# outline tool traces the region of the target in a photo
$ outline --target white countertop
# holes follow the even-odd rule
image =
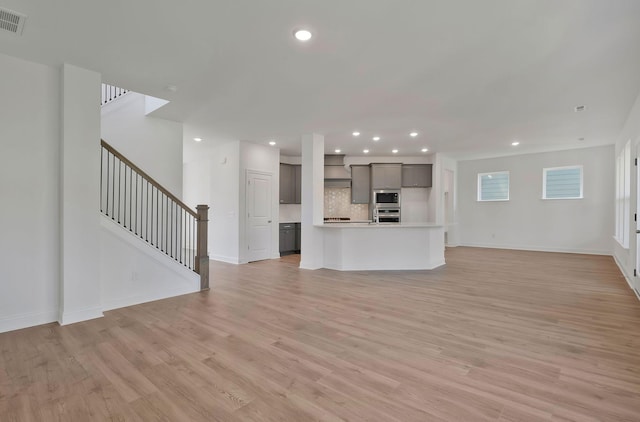
[[[432,223],[367,223],[364,222],[360,223],[329,223],[313,225],[316,227],[327,228],[442,228],[443,226],[438,224]]]

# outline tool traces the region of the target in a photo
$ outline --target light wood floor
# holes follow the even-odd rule
[[[341,421],[640,421],[640,306],[610,257],[458,248],[446,251],[447,267],[433,271],[368,272],[299,271],[297,256],[239,266],[212,262],[212,291],[107,312],[105,318],[63,327],[54,324],[0,334],[0,421]]]

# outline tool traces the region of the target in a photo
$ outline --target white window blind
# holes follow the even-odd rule
[[[567,166],[569,167],[543,168],[543,199],[576,199],[583,198],[583,170],[582,166]]]
[[[478,174],[478,201],[505,201],[509,200],[509,171],[500,171],[502,172],[482,173]]]

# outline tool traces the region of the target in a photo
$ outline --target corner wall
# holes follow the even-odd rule
[[[615,178],[614,149],[612,145],[599,147],[458,162],[457,184],[458,188],[459,236],[461,245],[472,246],[597,254],[613,254],[614,204]],[[564,166],[584,165],[584,199],[574,200],[542,200],[542,180],[543,168]],[[497,202],[477,202],[477,173],[510,171],[510,200]]]
[[[0,80],[0,115],[3,123],[0,127],[0,190],[3,205],[0,209],[0,304],[0,332],[56,321],[59,307],[60,259],[59,247],[60,239],[59,223],[60,219],[59,181],[60,163],[60,69],[21,60],[0,54],[0,68],[3,76]]]

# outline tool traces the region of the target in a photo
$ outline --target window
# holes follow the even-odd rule
[[[543,199],[579,199],[583,198],[583,170],[582,166],[569,166],[567,167],[543,168]]]
[[[478,173],[478,201],[509,201],[509,171],[499,171],[501,172],[485,173]]]
[[[620,150],[616,159],[616,222],[615,239],[625,248],[629,248],[630,213],[631,171],[631,150],[630,141],[628,141],[623,149]]]

